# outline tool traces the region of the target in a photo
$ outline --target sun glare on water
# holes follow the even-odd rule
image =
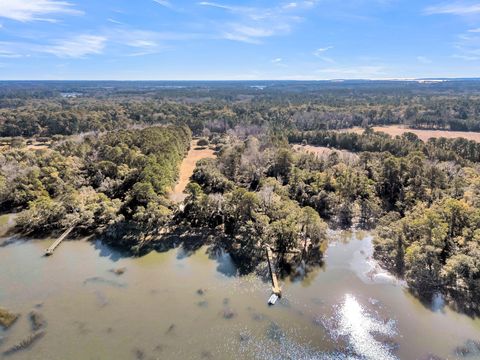
[[[389,347],[375,338],[377,336],[390,338],[396,335],[395,322],[391,320],[384,322],[374,317],[374,315],[366,311],[353,295],[347,293],[338,314],[339,316],[339,335],[347,337],[352,348],[355,353],[365,359],[380,360],[394,360],[398,358],[392,354]]]

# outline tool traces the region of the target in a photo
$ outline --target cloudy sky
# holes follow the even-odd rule
[[[176,79],[268,79],[407,78],[430,77],[480,77],[480,1],[404,0],[302,0],[295,1],[249,0],[244,1],[232,0],[193,1],[179,0],[0,0],[0,79],[143,79],[147,80]]]

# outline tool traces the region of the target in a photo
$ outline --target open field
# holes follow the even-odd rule
[[[301,145],[295,144],[297,145],[293,145],[294,150],[299,151],[301,151],[313,153],[318,156],[328,156],[328,155],[337,150],[326,147],[307,145]]]
[[[339,150],[326,147],[309,145],[302,145],[294,144],[293,147],[295,151],[302,152],[312,153],[319,157],[328,157],[332,152],[337,152],[344,161],[353,160],[357,159],[358,157],[357,155],[351,152],[344,150]]]
[[[383,127],[379,126],[373,127],[374,130],[383,132],[393,136],[401,135],[406,132],[410,132],[416,134],[421,140],[426,141],[431,138],[437,138],[441,137],[448,138],[464,138],[468,140],[472,140],[480,142],[480,132],[463,132],[457,131],[435,130],[425,130],[411,129],[401,125],[392,125]],[[359,133],[363,133],[364,129],[356,127],[354,128],[342,130],[343,131]]]
[[[190,178],[193,174],[196,164],[200,160],[206,158],[215,158],[214,151],[208,147],[204,148],[199,148],[197,145],[198,140],[193,140],[189,151],[187,155],[183,160],[180,167],[179,174],[179,180],[168,197],[173,201],[178,203],[183,201],[186,197],[186,194],[184,192],[189,182]]]

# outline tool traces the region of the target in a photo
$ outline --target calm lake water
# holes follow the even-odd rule
[[[50,258],[43,257],[44,250],[51,241],[16,242],[0,248],[0,305],[21,314],[20,320],[9,330],[0,333],[6,340],[0,346],[1,353],[30,334],[28,312],[35,308],[47,319],[46,335],[29,349],[4,357],[10,359],[46,359],[50,360],[81,359],[364,359],[372,360],[419,359],[457,359],[456,348],[462,346],[473,351],[465,359],[479,359],[469,340],[480,340],[480,321],[457,313],[442,306],[440,298],[431,306],[425,306],[409,294],[403,285],[379,269],[371,259],[371,237],[366,233],[333,234],[324,265],[303,280],[282,282],[284,297],[274,307],[267,307],[270,285],[255,276],[235,277],[235,268],[226,254],[212,260],[203,248],[188,256],[180,249],[162,253],[152,253],[140,259],[127,258],[97,242],[65,241]],[[124,275],[115,275],[110,269],[126,268]]]

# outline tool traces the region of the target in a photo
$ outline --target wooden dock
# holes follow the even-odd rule
[[[277,299],[281,297],[281,288],[278,283],[278,279],[276,273],[273,263],[273,254],[271,249],[268,245],[266,248],[269,271],[271,279],[272,289],[272,294],[268,301],[269,305],[274,305],[277,300]]]
[[[47,249],[46,248],[45,255],[48,256],[52,255],[54,251],[60,244],[71,232],[74,228],[75,227],[72,227],[68,229]]]

